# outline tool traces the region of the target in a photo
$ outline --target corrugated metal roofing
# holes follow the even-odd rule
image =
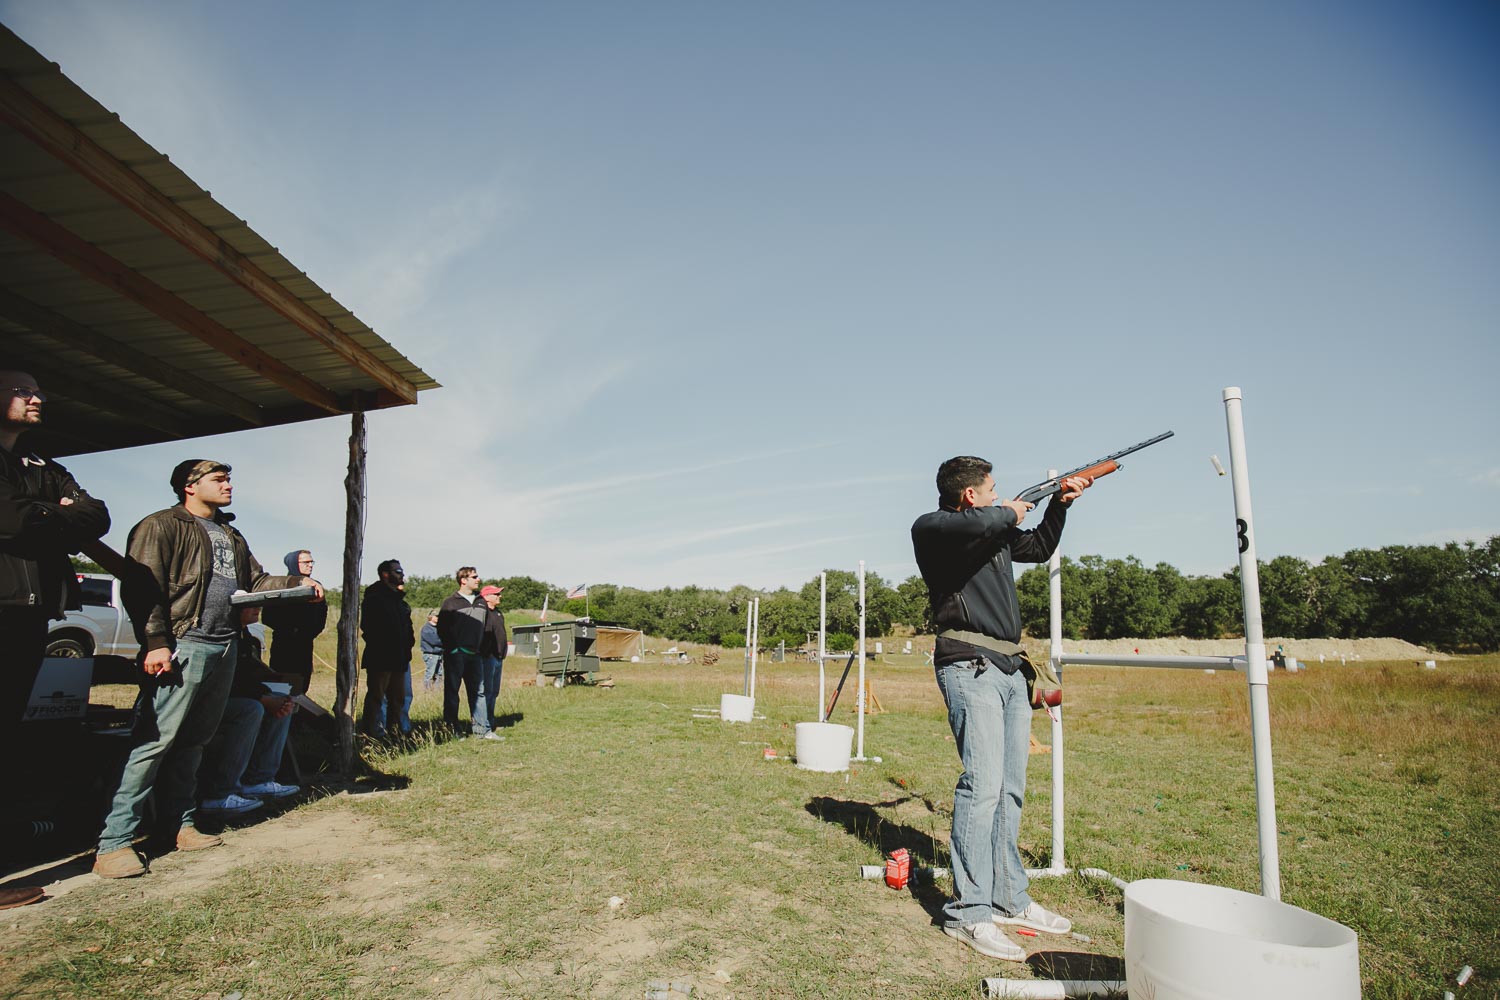
[[[440,385],[280,254],[276,249],[17,36],[0,25],[0,354],[35,375],[49,395],[44,448],[58,455],[92,452],[416,402],[417,393]]]

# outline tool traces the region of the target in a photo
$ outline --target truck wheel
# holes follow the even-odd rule
[[[92,655],[91,643],[87,640],[72,636],[63,635],[49,638],[45,651],[45,657],[72,658],[83,658]]]

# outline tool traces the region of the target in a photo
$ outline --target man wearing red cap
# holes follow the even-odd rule
[[[479,591],[488,609],[484,638],[480,650],[483,663],[483,695],[491,733],[498,724],[496,705],[500,689],[504,661],[508,647],[508,640],[503,613],[497,608],[504,588],[496,585],[487,585]]]

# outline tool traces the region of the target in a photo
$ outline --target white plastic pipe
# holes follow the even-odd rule
[[[1064,759],[1063,705],[1059,704],[1051,708],[1052,782],[1052,848],[1049,872],[1060,875],[1066,873],[1064,850]],[[1061,591],[1061,551],[1055,550],[1049,560],[1049,653],[1054,671],[1062,679],[1063,637]],[[1058,475],[1058,469],[1049,469],[1046,478],[1050,479]]]
[[[1268,695],[1268,681],[1248,470],[1242,414],[1242,390],[1238,387],[1226,387],[1222,393],[1226,417],[1240,562],[1246,649],[1245,666],[1248,681],[1255,773],[1262,896],[1275,900],[1280,900],[1279,857],[1277,836]]]
[[[1066,1000],[1073,997],[1093,997],[1123,995],[1126,989],[1126,983],[1122,981],[1064,980],[1010,980],[999,978],[986,978],[981,981],[982,994],[988,998],[1019,1000]]]
[[[865,563],[862,559],[858,564],[859,580],[858,592],[859,608],[859,623],[858,654],[859,666],[857,701],[857,745],[855,760],[866,760],[864,752],[864,728],[866,701],[865,652],[866,646],[866,617],[865,606],[866,596],[865,573]]]
[[[753,600],[747,600],[746,607],[745,648],[745,674],[743,691],[744,697],[750,697],[752,693],[751,686],[752,682],[751,675],[751,631],[753,619]]]
[[[824,570],[820,575],[820,608],[818,642],[819,699],[817,710],[817,719],[821,722],[826,721],[826,672],[825,668],[826,652],[826,634],[827,574]]]
[[[1166,668],[1185,669],[1224,669],[1245,670],[1247,660],[1242,656],[1197,656],[1117,654],[1065,654],[1060,657],[1062,664],[1077,665]]]
[[[752,602],[751,608],[752,622],[752,634],[750,658],[750,674],[749,697],[754,698],[755,692],[756,673],[758,658],[759,612],[760,597],[755,597]]]

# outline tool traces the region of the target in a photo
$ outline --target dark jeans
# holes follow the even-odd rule
[[[484,657],[476,653],[462,653],[454,651],[446,653],[444,659],[444,721],[456,734],[463,735],[459,717],[459,691],[462,684],[470,712],[471,730],[475,735],[481,735],[490,731],[490,725],[482,698],[483,670]]]
[[[0,657],[4,658],[0,671],[0,731],[5,734],[0,740],[10,743],[16,738],[18,724],[23,718],[39,673],[46,642],[48,623],[47,613],[41,609],[28,607],[0,607]]]
[[[367,687],[363,705],[361,730],[372,736],[383,736],[387,727],[380,716],[379,709],[383,702],[385,708],[385,719],[397,720],[397,724],[389,728],[400,729],[399,722],[403,716],[402,707],[410,677],[410,666],[403,671],[367,671]],[[409,724],[400,731],[409,732]]]

